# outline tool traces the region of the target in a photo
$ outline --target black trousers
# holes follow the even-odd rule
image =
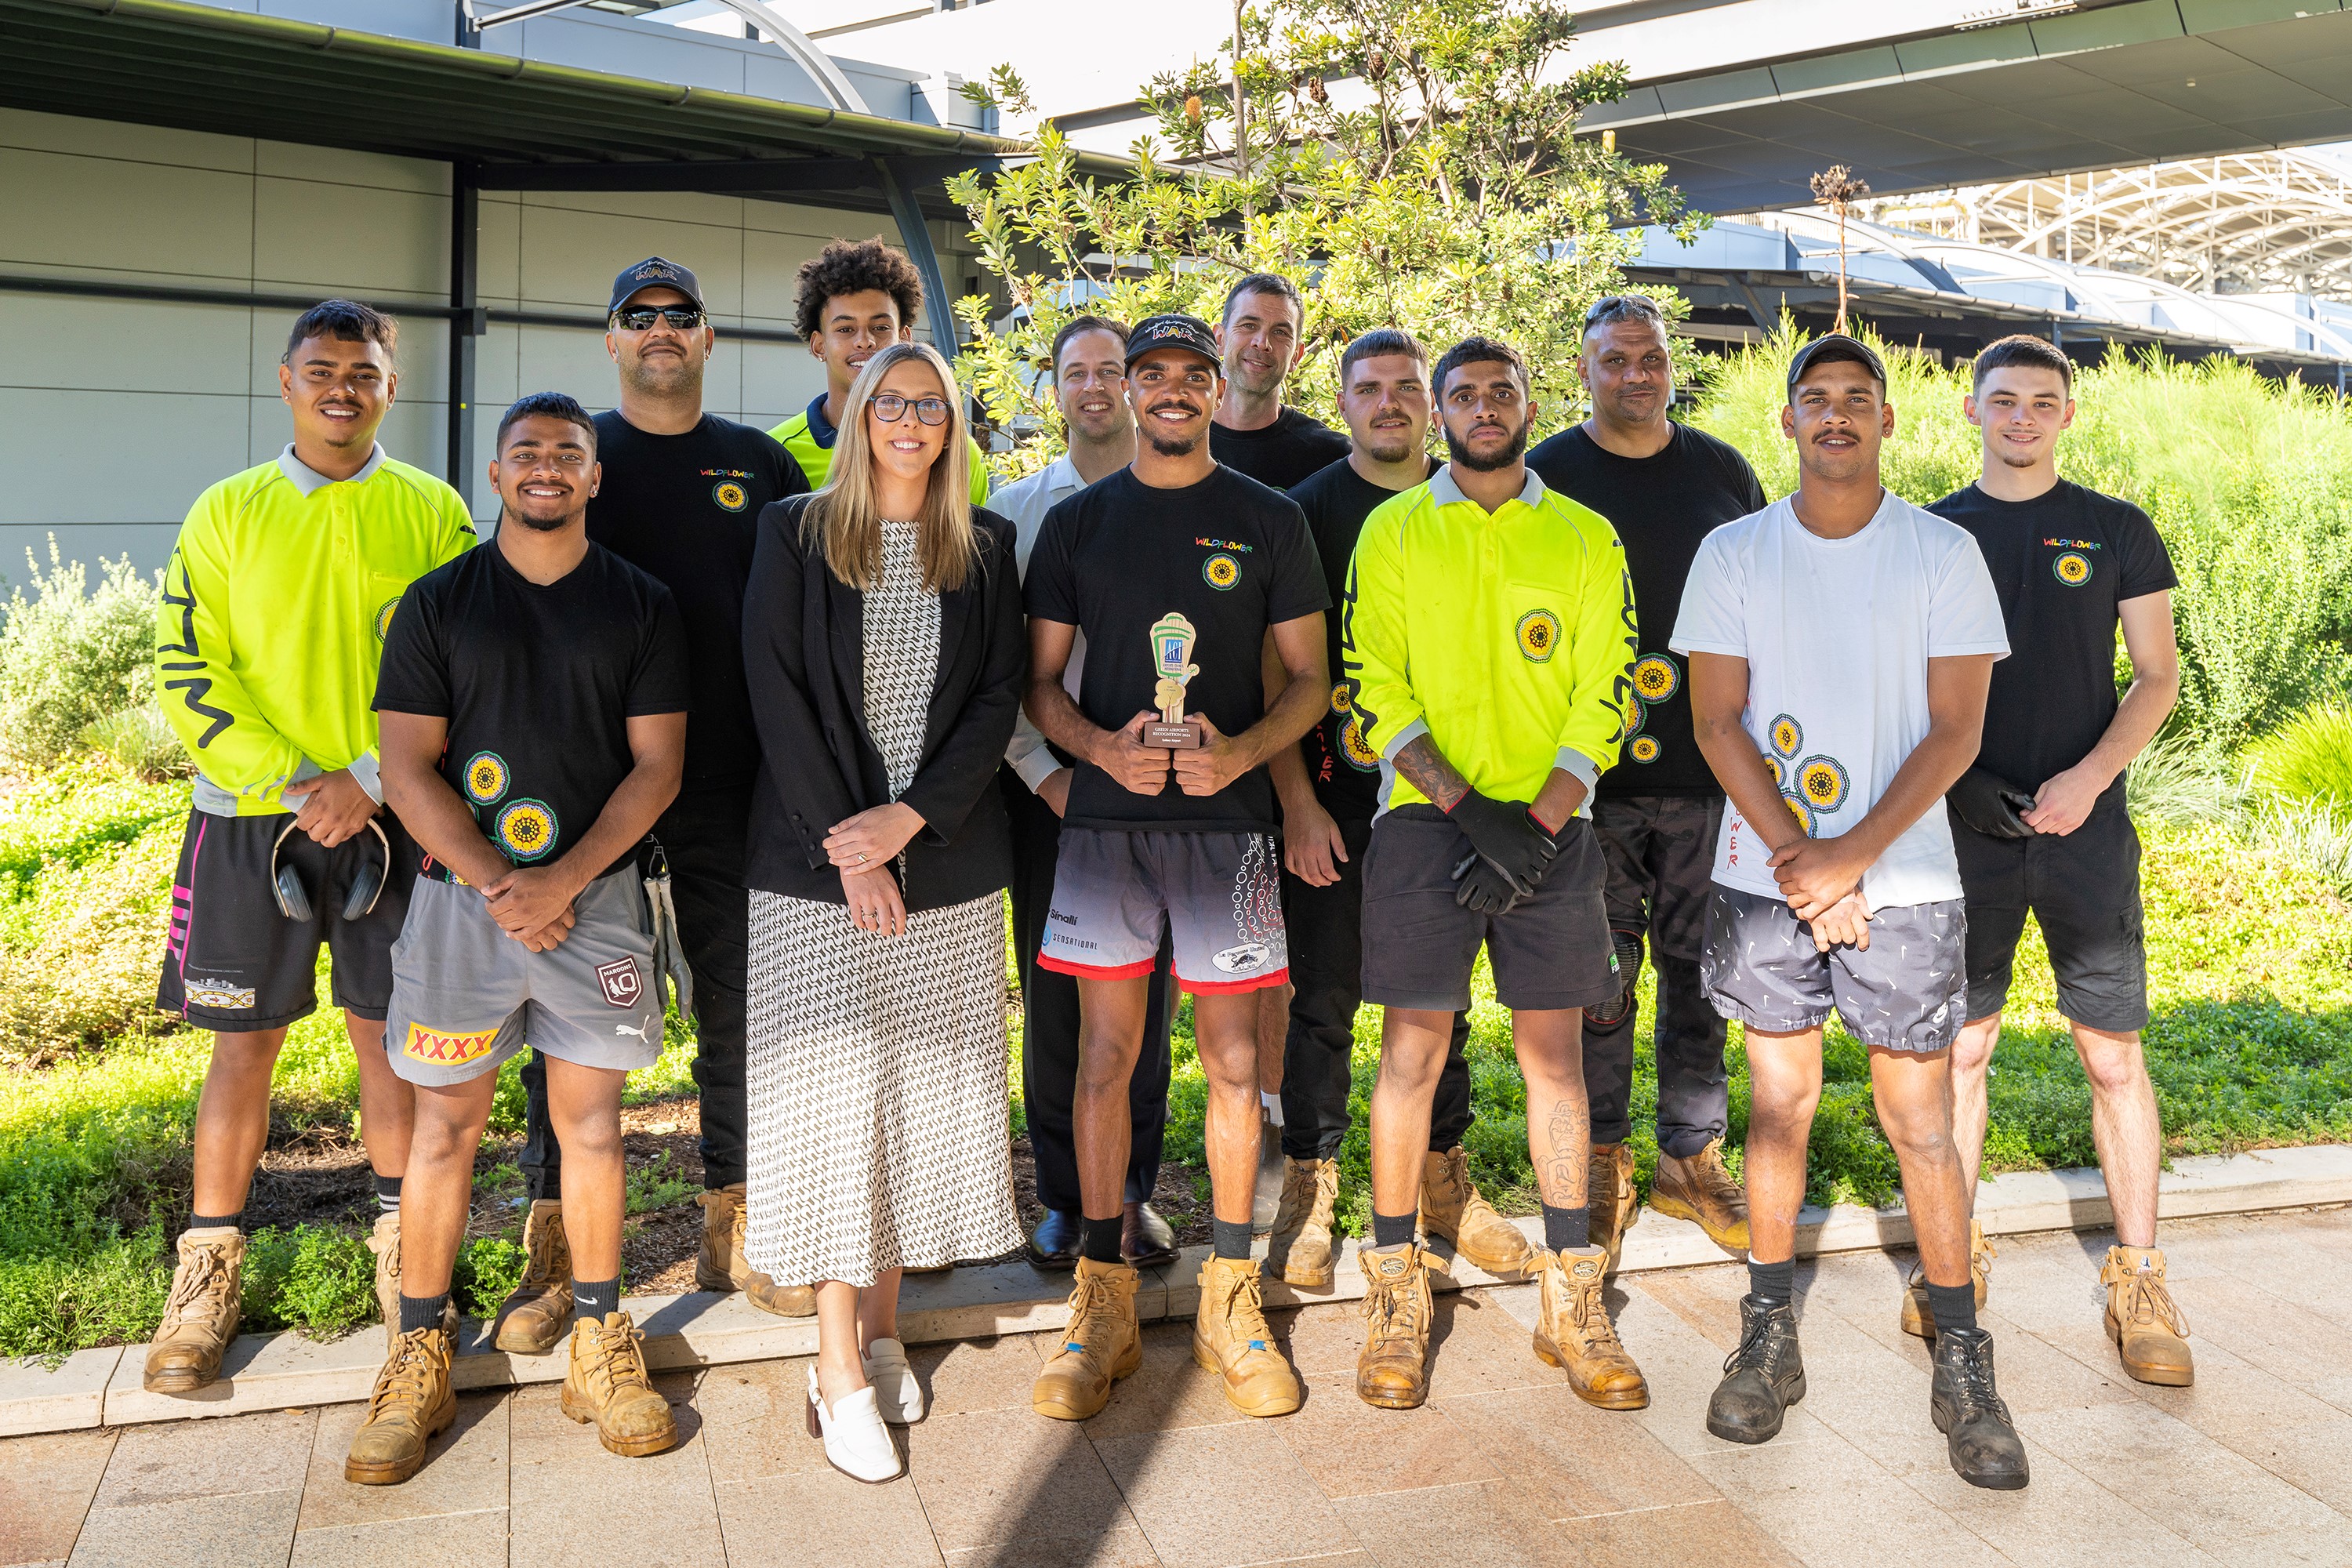
[[[1644,933],[1658,973],[1658,1016],[1654,1031],[1658,1093],[1656,1133],[1662,1152],[1686,1159],[1727,1131],[1727,1025],[1706,998],[1699,977],[1723,799],[1645,796],[1595,800],[1592,818],[1607,867],[1606,904],[1625,989],[1622,1016],[1612,1024],[1596,1023],[1589,1008],[1583,1024],[1583,1064],[1594,1144],[1623,1142],[1631,1131],[1630,1105],[1638,1008],[1635,989]]]
[[[1016,962],[1024,1005],[1024,1093],[1038,1200],[1045,1208],[1072,1214],[1083,1212],[1073,1126],[1073,1109],[1081,1044],[1078,986],[1076,977],[1042,968],[1036,962],[1051,905],[1061,819],[1007,767],[999,768],[1000,786],[1011,818],[1015,866],[1011,889]],[[1124,1201],[1146,1202],[1156,1186],[1162,1156],[1171,1062],[1171,1032],[1176,998],[1171,974],[1172,952],[1165,938],[1150,983],[1145,1035],[1129,1086],[1130,1148]]]
[[[699,1097],[700,1148],[706,1187],[714,1189],[745,1181],[747,1136],[746,1053],[748,941],[748,897],[743,879],[751,791],[748,788],[682,793],[657,822],[651,836],[667,855],[684,955],[693,973],[697,1051],[691,1068]],[[533,1051],[520,1072],[527,1097],[526,1138],[520,1165],[530,1197],[551,1198],[560,1195],[561,1151],[548,1116],[543,1059]],[[649,845],[640,850],[640,871],[652,856]]]
[[[1328,888],[1311,885],[1284,870],[1281,891],[1294,991],[1286,1041],[1282,1095],[1284,1154],[1295,1159],[1328,1159],[1337,1154],[1349,1129],[1354,1021],[1362,999],[1362,864],[1370,837],[1370,822],[1342,819],[1339,821],[1348,859],[1337,867],[1340,879]],[[1473,1119],[1469,1075],[1464,1054],[1470,1032],[1465,1013],[1457,1015],[1433,1108],[1430,1149],[1442,1153],[1460,1142]]]

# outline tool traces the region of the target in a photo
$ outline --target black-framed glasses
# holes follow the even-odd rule
[[[635,307],[619,310],[613,313],[612,321],[624,329],[634,331],[649,331],[659,319],[677,331],[688,331],[704,324],[705,313],[699,308],[688,306],[672,307]]]
[[[1593,304],[1587,312],[1583,324],[1588,329],[1606,317],[1626,311],[1663,319],[1663,310],[1653,298],[1644,294],[1628,293],[1604,296]]]
[[[920,424],[937,427],[948,421],[950,410],[946,400],[932,395],[913,400],[891,392],[873,395],[868,404],[870,416],[879,423],[897,423],[911,405]]]

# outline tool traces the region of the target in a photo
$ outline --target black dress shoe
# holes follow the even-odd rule
[[[1123,1260],[1136,1267],[1152,1267],[1174,1261],[1179,1254],[1172,1228],[1146,1203],[1128,1203],[1124,1207],[1121,1248]]]
[[[1079,1213],[1045,1210],[1025,1244],[1026,1258],[1035,1268],[1054,1270],[1073,1269],[1078,1258],[1083,1233],[1083,1217]]]

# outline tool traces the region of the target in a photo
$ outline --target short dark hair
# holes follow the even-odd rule
[[[290,364],[293,353],[307,340],[323,337],[343,342],[373,342],[383,348],[386,359],[396,362],[398,329],[395,320],[366,304],[344,299],[330,299],[311,307],[298,317],[290,331],[281,363]]]
[[[1432,376],[1432,394],[1443,397],[1451,373],[1465,365],[1481,363],[1501,363],[1512,368],[1517,374],[1524,389],[1531,384],[1528,370],[1523,356],[1510,345],[1496,338],[1475,334],[1464,339],[1444,353],[1434,366]]]
[[[1064,348],[1070,340],[1087,331],[1101,331],[1112,334],[1119,340],[1124,353],[1124,346],[1130,333],[1130,328],[1116,320],[1098,314],[1081,314],[1072,318],[1058,330],[1052,342],[1048,365],[1057,380],[1060,357]]]
[[[1260,271],[1245,275],[1229,289],[1220,319],[1220,325],[1230,322],[1236,300],[1247,294],[1270,294],[1287,300],[1303,324],[1305,315],[1303,297],[1297,284],[1286,277],[1273,272]]]
[[[2010,366],[2031,366],[2050,370],[2058,374],[2065,390],[2071,396],[2072,363],[2061,349],[2048,340],[2027,334],[2014,334],[1999,340],[1987,346],[1975,358],[1972,368],[1972,392],[1979,388],[1990,372]]]
[[[1409,356],[1427,366],[1430,355],[1423,344],[1409,331],[1393,327],[1382,327],[1368,331],[1352,339],[1342,353],[1339,367],[1339,383],[1344,391],[1349,374],[1356,363],[1366,358],[1396,355]]]
[[[592,455],[596,450],[597,434],[592,419],[583,405],[568,394],[551,391],[527,395],[514,402],[500,417],[494,440],[494,450],[502,451],[505,437],[512,426],[525,418],[541,416],[562,419],[580,426],[586,434],[586,445]]]
[[[824,303],[834,297],[876,289],[890,294],[896,303],[902,327],[913,325],[922,307],[923,287],[919,270],[904,254],[877,237],[863,242],[836,240],[827,244],[815,258],[803,264],[797,272],[796,329],[804,340],[814,341],[819,333]]]

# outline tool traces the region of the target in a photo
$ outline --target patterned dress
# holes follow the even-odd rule
[[[857,930],[844,906],[751,890],[747,1083],[750,1110],[746,1259],[782,1285],[831,1280],[869,1286],[880,1271],[1002,1255],[1021,1241],[1010,1176],[1003,915],[1000,893],[909,915],[905,933],[892,938]],[[886,763],[894,800],[913,781],[940,655],[940,598],[923,588],[916,563],[917,525],[885,521],[882,574],[864,604],[864,697],[870,735]]]

